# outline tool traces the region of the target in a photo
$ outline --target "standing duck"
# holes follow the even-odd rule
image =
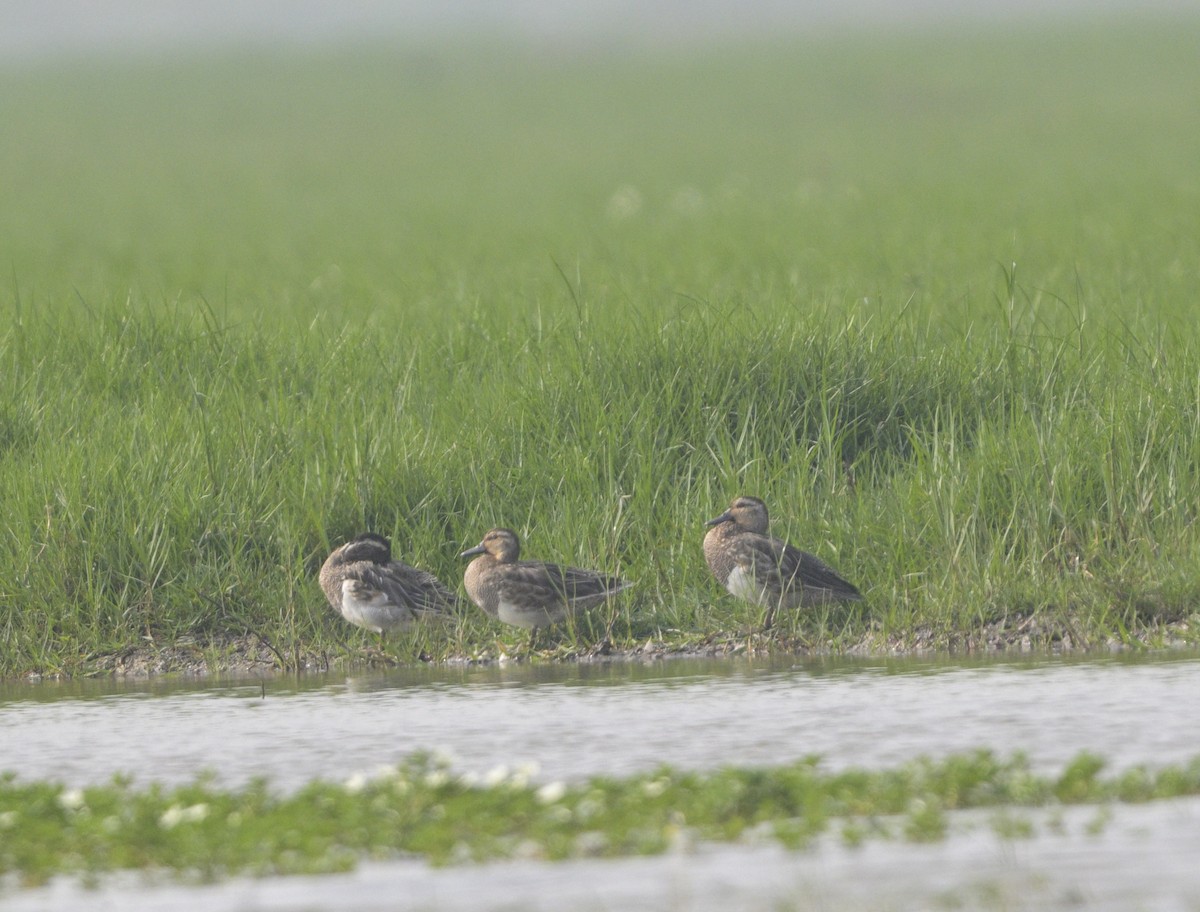
[[[861,600],[862,596],[858,589],[817,557],[768,534],[768,508],[760,498],[740,495],[733,500],[728,510],[705,523],[710,527],[703,544],[706,560],[715,577],[732,595],[767,608],[763,629],[770,627],[777,609]]]
[[[520,548],[518,537],[510,528],[495,528],[486,534],[479,545],[462,552],[461,557],[474,557],[464,572],[464,583],[470,599],[488,615],[511,625],[532,630],[558,623],[578,611],[595,605],[630,587],[633,583],[600,572],[556,565],[539,561],[519,560]]]

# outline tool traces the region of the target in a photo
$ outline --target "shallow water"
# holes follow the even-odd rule
[[[1022,750],[1038,768],[1056,769],[1083,749],[1098,753],[1119,768],[1180,762],[1200,754],[1200,727],[1195,724],[1195,700],[1200,691],[1200,657],[1188,653],[1148,657],[960,663],[915,660],[756,662],[672,660],[655,664],[402,670],[389,673],[212,682],[114,682],[0,686],[0,767],[26,779],[52,779],[75,785],[105,781],[118,772],[140,781],[183,782],[206,770],[232,785],[260,775],[287,789],[316,777],[336,779],[397,761],[416,750],[441,750],[462,770],[484,771],[499,765],[536,764],[540,780],[570,780],[595,774],[626,774],[666,763],[691,770],[725,764],[770,765],[818,754],[827,768],[891,766],[920,755],[938,756],[983,747],[1005,754]]]

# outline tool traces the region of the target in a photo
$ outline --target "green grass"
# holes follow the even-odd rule
[[[263,781],[230,790],[203,780],[182,787],[135,787],[127,781],[79,789],[0,776],[0,874],[11,884],[37,886],[59,873],[93,879],[107,872],[132,869],[161,872],[192,881],[211,881],[232,876],[316,873],[349,870],[360,860],[417,857],[441,864],[519,857],[559,860],[571,857],[653,855],[696,840],[727,842],[772,838],[793,849],[803,849],[834,826],[849,846],[874,837],[936,842],[948,835],[953,810],[997,808],[992,827],[1003,839],[1029,838],[1038,832],[1033,821],[1015,811],[1076,805],[1160,800],[1200,794],[1200,761],[1154,771],[1139,767],[1105,777],[1101,759],[1082,753],[1056,775],[1035,774],[1021,756],[1005,759],[979,752],[911,763],[890,770],[826,772],[813,759],[775,768],[683,772],[666,767],[626,779],[596,778],[577,784],[531,784],[526,771],[498,769],[481,776],[458,775],[425,755],[369,776],[356,774],[343,783],[316,781],[291,794],[279,794]]]
[[[1200,590],[1200,362],[1193,310],[1200,299],[1198,20],[1185,19],[885,36],[864,33],[666,52],[558,54],[522,47],[421,50],[376,46],[348,51],[34,64],[3,70],[0,237],[8,277],[0,309],[0,673],[82,673],[133,647],[162,648],[261,633],[284,659],[371,641],[330,615],[313,577],[329,547],[367,528],[393,536],[398,555],[454,583],[463,569],[454,555],[498,523],[516,527],[530,556],[618,570],[638,587],[563,636],[569,650],[609,636],[621,647],[656,639],[680,647],[749,630],[756,614],[718,592],[699,553],[702,524],[739,492],[759,494],[772,506],[775,530],[826,559],[865,590],[865,607],[790,617],[777,645],[840,649],[856,643],[977,647],[1029,633],[1034,643],[1161,642],[1194,634]],[[489,653],[523,638],[472,615],[415,643],[435,658]]]

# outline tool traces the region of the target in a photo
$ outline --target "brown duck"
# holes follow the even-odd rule
[[[332,607],[351,623],[378,633],[409,628],[419,620],[443,617],[458,605],[458,596],[430,573],[392,559],[390,542],[381,535],[366,533],[339,547],[331,553],[320,570],[319,581]]]
[[[862,596],[858,589],[815,556],[769,535],[767,506],[757,497],[741,496],[735,498],[727,511],[707,522],[710,527],[703,544],[706,560],[715,577],[731,594],[767,608],[764,627],[771,626],[776,609],[862,600]]]
[[[464,572],[464,583],[470,599],[488,615],[511,625],[533,630],[558,623],[577,611],[597,604],[631,586],[630,582],[594,571],[556,565],[539,561],[519,560],[520,546],[517,535],[507,527],[488,531],[479,545],[462,552],[461,557],[475,556]]]

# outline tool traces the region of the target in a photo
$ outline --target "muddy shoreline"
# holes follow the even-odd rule
[[[1073,654],[1184,647],[1198,643],[1197,635],[1187,622],[1151,625],[1130,633],[1128,639],[1090,639],[1078,631],[1029,617],[969,631],[936,631],[926,628],[892,636],[871,632],[849,646],[817,642],[778,631],[719,634],[695,641],[652,640],[618,645],[606,640],[585,649],[562,646],[527,652],[516,649],[510,654],[500,643],[471,654],[452,655],[434,660],[427,655],[405,657],[376,650],[326,650],[303,646],[278,647],[264,637],[251,634],[204,641],[188,638],[165,644],[146,643],[116,652],[98,654],[82,661],[76,673],[29,671],[14,677],[31,682],[85,677],[146,678],[165,676],[202,677],[321,672],[422,664],[455,667],[513,663],[587,663],[652,662],[675,658],[711,658],[780,655],[806,656],[891,657],[929,655]]]

